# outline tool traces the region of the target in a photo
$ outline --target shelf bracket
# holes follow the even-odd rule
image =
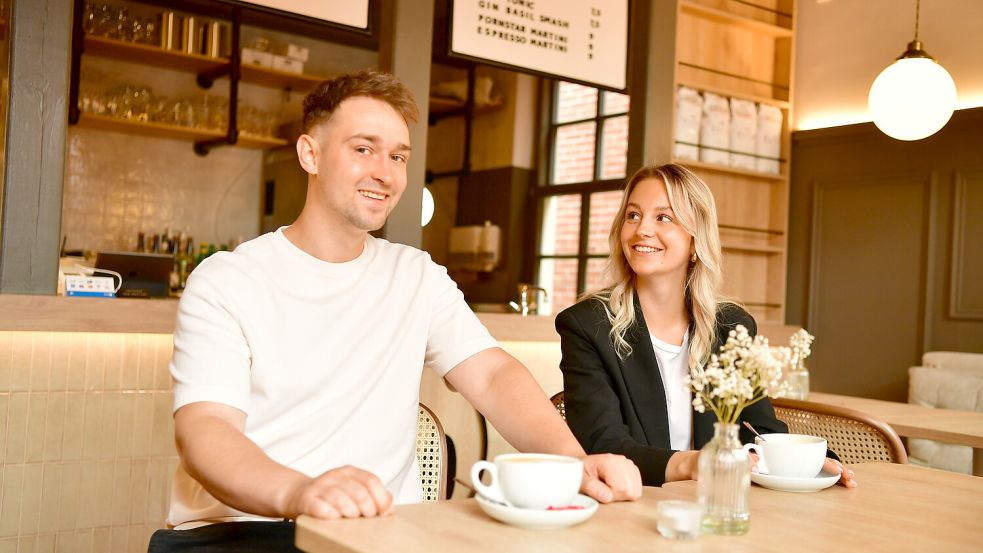
[[[240,48],[241,8],[235,6],[232,15],[231,48],[229,63],[225,66],[199,74],[197,78],[198,84],[204,88],[209,88],[218,76],[224,76],[227,72],[229,79],[229,104],[227,133],[225,137],[200,141],[196,141],[193,146],[194,152],[200,156],[205,156],[213,149],[217,147],[236,144],[238,139],[237,114],[239,83],[241,76],[241,68],[240,63],[241,53]]]
[[[215,80],[224,76],[231,74],[232,68],[232,64],[230,63],[223,66],[217,67],[207,71],[197,74],[196,81],[198,86],[204,89],[208,89],[212,87]]]

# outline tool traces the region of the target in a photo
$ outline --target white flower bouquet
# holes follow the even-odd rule
[[[792,367],[798,367],[800,362],[811,355],[811,346],[815,337],[804,329],[800,329],[790,337],[790,347],[791,351]]]
[[[791,362],[793,351],[788,347],[770,347],[766,337],[758,335],[752,339],[743,325],[739,325],[731,331],[719,355],[714,353],[705,366],[692,368],[686,382],[694,392],[693,406],[699,412],[704,412],[709,408],[721,423],[736,423],[743,409],[766,397],[779,395],[785,387],[782,377],[783,369]],[[804,346],[806,352],[812,339],[811,340],[798,342],[800,355]]]

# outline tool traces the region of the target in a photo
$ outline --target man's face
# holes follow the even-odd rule
[[[334,222],[359,231],[373,231],[382,227],[405,189],[407,180],[407,163],[410,153],[408,125],[398,111],[384,101],[366,97],[352,97],[343,101],[336,109],[329,120],[315,127],[311,133],[318,145],[315,198],[321,214]]]

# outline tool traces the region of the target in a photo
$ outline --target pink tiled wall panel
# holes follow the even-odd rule
[[[168,366],[173,341],[170,335],[30,332],[0,332],[0,553],[61,551],[84,552],[146,551],[149,534],[164,524],[172,476],[178,462],[173,444],[172,399]]]

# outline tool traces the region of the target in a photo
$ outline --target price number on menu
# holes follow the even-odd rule
[[[591,6],[590,11],[589,25],[591,30],[588,33],[588,48],[587,55],[588,59],[593,60],[594,58],[594,42],[596,35],[595,30],[599,30],[601,25],[600,19],[602,15],[601,9]]]

